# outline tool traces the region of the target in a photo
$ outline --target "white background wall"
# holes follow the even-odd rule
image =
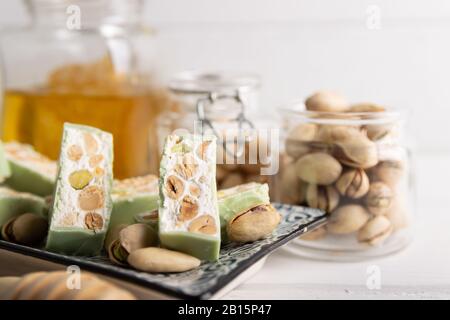
[[[450,151],[450,1],[440,0],[314,0],[148,0],[144,13],[145,22],[158,30],[160,58],[162,68],[166,76],[185,69],[208,69],[257,72],[263,77],[262,106],[272,108],[296,98],[303,97],[320,88],[330,88],[346,93],[353,101],[368,100],[406,108],[412,111],[411,130],[419,152],[445,153]],[[21,0],[0,1],[0,26],[24,25],[27,21],[27,15]],[[373,29],[371,22],[371,5],[376,5],[380,12],[380,29]]]

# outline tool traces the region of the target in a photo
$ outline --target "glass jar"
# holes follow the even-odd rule
[[[281,202],[319,208],[329,213],[328,224],[292,242],[287,249],[302,256],[319,259],[342,260],[359,260],[393,253],[405,247],[411,241],[411,222],[413,206],[410,153],[405,140],[405,115],[400,112],[388,109],[372,104],[359,104],[349,109],[355,111],[339,112],[307,111],[303,103],[295,103],[281,109],[284,132],[281,169],[277,178],[279,186]]]
[[[149,146],[156,142],[154,128],[155,117],[160,111],[173,107],[168,93],[160,84],[155,70],[154,35],[140,24],[141,0],[124,1],[112,0],[28,0],[27,5],[32,19],[31,25],[23,29],[10,31],[2,35],[2,52],[4,67],[2,137],[5,141],[17,141],[33,145],[37,150],[53,159],[58,158],[63,122],[69,122],[90,125],[111,132],[114,137],[114,172],[116,179],[157,172],[156,160],[151,161],[153,156],[149,151]]]
[[[248,182],[270,182],[273,174],[278,168],[278,129],[279,124],[273,116],[268,116],[259,109],[258,101],[260,82],[259,77],[251,75],[236,75],[220,73],[184,72],[174,77],[169,83],[169,87],[174,95],[179,107],[179,111],[168,111],[161,114],[158,119],[158,126],[159,148],[154,151],[160,155],[165,137],[169,134],[175,132],[195,132],[201,134],[214,134],[218,137],[217,174],[218,188],[222,189]],[[276,147],[272,147],[270,141],[277,141]]]

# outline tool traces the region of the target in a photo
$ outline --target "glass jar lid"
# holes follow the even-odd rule
[[[169,83],[169,89],[177,93],[190,94],[208,94],[212,92],[223,94],[229,94],[237,92],[235,91],[245,92],[255,90],[260,87],[260,79],[257,75],[243,74],[230,74],[218,72],[207,72],[188,71],[177,74]]]

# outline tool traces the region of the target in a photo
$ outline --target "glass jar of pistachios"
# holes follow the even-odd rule
[[[281,109],[284,130],[281,169],[278,175],[280,202],[303,205],[324,210],[329,214],[327,224],[303,236],[288,246],[288,250],[310,258],[337,260],[359,260],[393,253],[405,247],[411,241],[412,194],[411,165],[409,148],[405,139],[405,114],[382,106],[370,103],[349,104],[341,95],[330,92],[318,92],[310,97],[304,102],[294,103]]]
[[[181,134],[185,131],[200,134],[212,134],[216,136],[218,142],[217,153],[217,181],[219,189],[228,188],[248,182],[268,183],[278,170],[278,161],[279,123],[273,115],[269,116],[260,109],[258,101],[260,82],[259,77],[255,75],[189,71],[181,73],[173,77],[169,84],[169,88],[172,92],[175,100],[178,104],[178,110],[165,112],[160,115],[157,122],[157,129],[159,144],[157,153],[161,154],[162,147],[166,136],[171,133]]]

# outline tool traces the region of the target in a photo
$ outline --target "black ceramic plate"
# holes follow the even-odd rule
[[[26,255],[65,265],[76,265],[85,270],[94,272],[136,284],[173,298],[192,299],[207,299],[213,297],[216,293],[224,288],[246,270],[272,251],[303,233],[308,231],[324,223],[326,219],[324,212],[316,209],[280,204],[273,204],[282,216],[281,222],[273,234],[262,240],[242,245],[228,244],[222,247],[219,260],[213,263],[208,262],[193,270],[181,273],[161,274],[153,274],[141,272],[111,264],[107,258],[102,256],[88,258],[68,256],[49,252],[44,250],[20,245],[0,240],[0,248]]]

